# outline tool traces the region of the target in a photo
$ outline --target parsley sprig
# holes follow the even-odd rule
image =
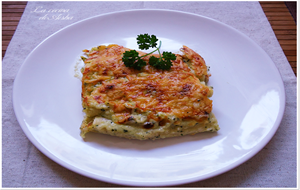
[[[139,56],[139,53],[135,50],[125,51],[125,52],[122,59],[125,65],[125,66],[135,68],[133,69],[141,70],[144,65],[145,67],[146,63],[142,58],[146,56],[150,55],[157,51],[158,51],[159,57],[159,58],[156,57],[152,55],[149,59],[149,64],[158,69],[167,70],[171,68],[172,64],[171,60],[176,60],[176,55],[171,52],[163,52],[161,55],[160,49],[161,45],[161,41],[159,41],[159,45],[157,46],[158,39],[155,35],[151,35],[151,36],[146,33],[147,34],[141,34],[137,36],[137,45],[138,43],[140,49],[145,50],[146,50],[150,48],[156,48],[151,52],[142,56]]]

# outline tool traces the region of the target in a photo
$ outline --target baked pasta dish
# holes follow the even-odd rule
[[[210,75],[204,60],[201,56],[191,49],[185,46],[179,50],[183,53],[176,54],[176,59],[172,61],[172,67],[168,70],[157,69],[149,64],[149,55],[142,58],[147,63],[142,69],[138,70],[131,68],[125,66],[122,60],[123,53],[131,49],[113,44],[106,46],[102,45],[88,50],[82,50],[85,54],[83,59],[85,65],[82,69],[82,104],[85,117],[80,128],[83,139],[88,132],[94,132],[132,139],[146,140],[150,139],[154,140],[163,138],[187,135],[192,135],[201,132],[214,132],[219,130],[218,123],[212,111],[212,100],[208,99],[213,95],[213,88],[207,85]],[[146,53],[138,51],[139,55],[145,55]],[[159,56],[157,53],[152,56]]]

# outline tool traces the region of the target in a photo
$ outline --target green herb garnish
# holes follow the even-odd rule
[[[149,55],[154,53],[154,52],[158,51],[159,57],[159,58],[152,56],[149,58],[149,64],[158,69],[167,70],[171,68],[172,64],[171,60],[176,60],[176,55],[171,52],[163,52],[161,55],[160,49],[161,45],[161,41],[159,41],[159,44],[157,48],[157,42],[158,40],[155,35],[141,34],[137,36],[137,45],[138,43],[140,49],[145,50],[149,49],[150,47],[152,48],[156,48],[156,49],[149,53],[142,56],[139,56],[138,52],[135,50],[126,51],[123,55],[122,59],[125,65],[125,66],[135,68],[133,69],[141,70],[144,65],[145,67],[146,63],[142,58]]]
[[[141,57],[140,57],[138,52],[135,50],[131,50],[129,51],[125,51],[125,53],[123,55],[122,59],[126,67],[131,67],[138,70],[141,70],[142,67],[146,65],[146,62],[140,58],[143,58]]]

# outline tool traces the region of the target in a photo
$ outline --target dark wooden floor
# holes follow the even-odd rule
[[[266,15],[282,48],[296,76],[297,76],[297,34],[296,23],[288,9],[286,5],[283,1],[274,1],[276,2],[268,1],[264,1],[260,3]],[[2,58],[4,57],[6,50],[15,31],[26,6],[27,2],[25,1],[17,2],[19,1],[2,1]]]
[[[15,1],[2,1],[2,58],[4,57],[7,47],[9,44],[16,29],[20,19],[23,13],[27,3],[26,1],[19,2]]]
[[[293,70],[296,76],[297,76],[297,33],[296,23],[289,10],[284,2],[277,1],[275,2],[268,1],[264,1],[260,3],[269,21],[280,44]]]

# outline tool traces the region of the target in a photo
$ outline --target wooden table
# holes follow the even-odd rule
[[[266,1],[260,2],[260,3],[266,15],[282,48],[296,76],[297,76],[297,42],[296,37],[297,31],[296,24],[293,18],[288,9],[283,1],[275,1],[277,2]],[[6,50],[15,31],[26,6],[27,2],[25,1],[2,1],[2,58],[4,57]]]

